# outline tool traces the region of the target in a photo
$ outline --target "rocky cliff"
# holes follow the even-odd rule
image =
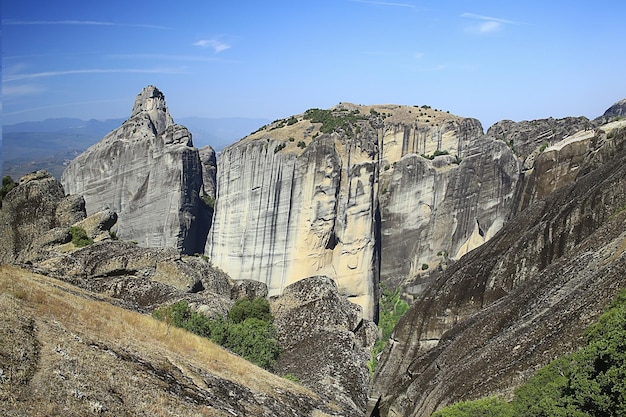
[[[509,396],[514,388],[531,375],[534,370],[560,354],[574,350],[582,343],[581,333],[626,282],[623,278],[626,267],[624,252],[626,233],[623,209],[626,205],[626,122],[617,121],[588,130],[583,129],[546,146],[525,171],[532,180],[522,177],[520,193],[534,198],[525,198],[525,207],[488,242],[465,256],[436,277],[427,285],[396,329],[374,377],[371,393],[370,415],[426,416],[444,405],[457,401],[491,395]]]
[[[342,103],[331,110],[312,109],[302,114],[274,122],[224,150],[218,159],[218,187],[214,221],[207,243],[206,254],[218,265],[234,277],[259,280],[267,284],[271,295],[280,293],[288,284],[312,275],[325,275],[337,280],[340,292],[362,306],[366,317],[375,317],[379,279],[394,288],[448,258],[455,259],[490,239],[510,215],[520,168],[514,153],[502,142],[484,136],[480,123],[474,119],[466,119],[424,106],[364,106]]]
[[[203,172],[198,150],[193,147],[191,135],[185,127],[175,124],[166,106],[164,95],[155,86],[148,86],[137,96],[129,119],[71,162],[63,173],[62,182],[66,192],[84,196],[88,215],[107,207],[118,214],[117,235],[123,239],[135,241],[146,247],[173,247],[186,254],[202,253],[210,218],[199,197],[203,183]]]

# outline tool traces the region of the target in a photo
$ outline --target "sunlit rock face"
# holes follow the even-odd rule
[[[318,121],[305,114],[274,122],[224,150],[218,159],[218,186],[214,222],[207,242],[206,253],[214,263],[237,279],[254,279],[267,283],[270,295],[279,294],[289,284],[311,275],[325,275],[337,281],[340,293],[363,307],[365,317],[374,318],[379,280],[394,288],[421,272],[424,264],[435,267],[444,259],[458,257],[485,242],[500,228],[508,216],[520,167],[512,151],[504,143],[485,137],[479,122],[431,109],[402,106],[359,106],[343,103],[325,113],[326,120]]]
[[[70,163],[61,177],[66,193],[84,195],[88,215],[106,207],[118,213],[117,235],[120,239],[135,241],[145,247],[173,247],[184,253],[202,253],[208,227],[208,218],[198,196],[202,186],[202,167],[197,149],[193,147],[191,135],[185,127],[175,124],[167,108],[164,95],[155,86],[148,86],[137,96],[129,119]]]
[[[372,381],[369,416],[428,416],[441,407],[459,401],[491,396],[507,397],[537,369],[561,354],[577,350],[584,342],[584,331],[619,291],[625,287],[626,251],[625,205],[626,201],[626,121],[615,121],[589,130],[583,130],[562,138],[544,148],[531,165],[527,164],[518,191],[527,207],[511,218],[493,238],[452,265],[424,286],[407,314],[396,327]]]

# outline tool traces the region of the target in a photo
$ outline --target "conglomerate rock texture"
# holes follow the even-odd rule
[[[618,121],[596,127],[592,133],[583,131],[548,147],[536,159],[529,176],[538,176],[522,189],[528,190],[532,182],[538,190],[546,190],[544,183],[556,188],[543,192],[535,191],[535,198],[527,198],[527,207],[511,220],[489,241],[450,266],[429,283],[396,328],[373,379],[368,416],[428,416],[435,410],[449,403],[491,395],[510,396],[513,389],[529,377],[535,369],[559,355],[577,349],[583,342],[581,334],[619,290],[626,287],[626,233],[624,208],[626,204],[626,122]],[[553,175],[543,166],[550,166],[560,175]]]
[[[120,126],[71,162],[63,173],[62,180],[66,193],[83,195],[88,215],[106,208],[118,213],[117,235],[123,239],[135,241],[146,247],[173,247],[186,254],[202,253],[209,224],[206,208],[198,198],[203,184],[202,167],[197,148],[193,147],[191,135],[185,127],[175,124],[166,106],[164,96],[155,86],[147,86],[136,98],[130,118]]]

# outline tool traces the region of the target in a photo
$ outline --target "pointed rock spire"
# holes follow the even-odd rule
[[[166,128],[174,124],[173,118],[170,114],[166,104],[164,95],[157,87],[150,85],[143,88],[141,92],[136,96],[131,115],[131,119],[146,112],[156,128],[156,133],[160,134],[164,132]]]

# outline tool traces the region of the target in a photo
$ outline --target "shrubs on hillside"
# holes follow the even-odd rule
[[[482,416],[505,417],[532,417],[555,416],[590,417],[594,416],[615,417],[626,415],[626,291],[622,291],[598,321],[586,331],[586,346],[578,351],[558,358],[538,371],[530,380],[515,391],[515,396],[511,404],[495,399],[484,399],[458,403],[434,413],[432,417],[467,417]]]
[[[82,247],[87,246],[93,244],[93,240],[89,237],[84,229],[80,227],[76,226],[72,226],[69,231],[72,238],[72,243],[77,247]]]
[[[210,339],[255,364],[267,369],[273,365],[280,353],[280,348],[276,339],[273,321],[268,302],[265,298],[261,297],[252,300],[245,298],[238,300],[230,310],[227,320],[221,317],[214,319],[210,319],[199,313],[191,310],[186,300],[153,311],[154,317],[176,327],[183,328],[191,332]]]

